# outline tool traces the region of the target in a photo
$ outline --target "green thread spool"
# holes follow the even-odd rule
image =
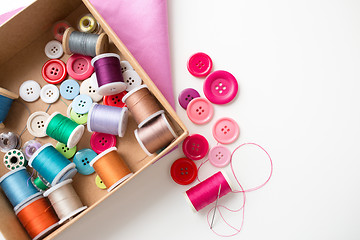
[[[48,186],[43,182],[39,176],[36,178],[35,178],[33,182],[35,186],[39,189],[44,191],[48,189]]]
[[[52,138],[60,142],[65,144],[70,148],[72,148],[76,146],[76,145],[80,140],[84,132],[84,126],[76,123],[70,119],[64,116],[58,112],[54,112],[49,118],[46,123],[46,134]]]

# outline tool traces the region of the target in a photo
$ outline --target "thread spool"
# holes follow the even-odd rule
[[[33,198],[42,194],[29,182],[30,176],[24,166],[13,171],[8,172],[0,178],[0,185],[4,192],[7,197],[14,208],[15,211],[20,207]]]
[[[128,178],[133,174],[123,159],[119,155],[116,147],[111,147],[98,155],[90,162],[90,166],[92,166],[105,185],[108,189],[108,192],[112,191],[113,189]]]
[[[128,119],[128,110],[126,107],[122,108],[104,105],[97,104],[93,104],[93,105],[89,112],[88,117],[88,123],[87,127],[89,132],[96,132],[105,133],[113,135],[118,135],[119,137],[123,137],[125,133],[127,125]]]
[[[27,165],[27,161],[21,151],[16,149],[12,149],[5,153],[3,160],[5,167],[9,170],[13,170],[17,169],[21,167],[26,167]]]
[[[23,152],[26,159],[27,160],[29,160],[34,153],[41,147],[41,143],[35,140],[28,140],[24,145],[22,149],[22,153]]]
[[[58,224],[61,224],[67,220],[81,212],[87,208],[87,206],[84,206],[72,185],[72,180],[68,179],[52,187],[44,193],[44,196],[48,198],[52,205],[56,213],[60,220]]]
[[[5,153],[10,150],[13,149],[19,149],[21,145],[21,140],[19,136],[16,133],[12,132],[4,132],[0,134],[0,150]]]
[[[97,33],[99,34],[102,30],[99,23],[96,20],[91,14],[87,14],[83,16],[82,16],[78,22],[78,28],[80,32],[93,33]]]
[[[10,91],[0,87],[0,129],[4,128],[5,126],[3,122],[4,122],[6,118],[11,107],[11,105],[14,99],[17,99],[19,96],[16,94]]]
[[[232,187],[228,178],[225,173],[220,171],[198,184],[186,191],[186,198],[190,204],[194,211],[198,211],[202,209],[212,203],[215,202],[218,196],[220,184],[221,188],[219,198],[220,198],[231,192],[232,192]]]
[[[76,145],[80,140],[84,132],[84,126],[76,123],[70,119],[64,116],[58,112],[54,112],[47,120],[45,124],[46,132],[47,135],[56,140],[67,145],[70,148],[72,148],[76,146]]]
[[[66,29],[70,27],[70,24],[65,21],[59,21],[55,23],[52,30],[54,38],[59,41],[62,42],[63,36]]]
[[[146,85],[140,85],[140,86],[130,91],[124,96],[122,100],[127,106],[135,120],[138,124],[139,129],[140,128],[152,119],[164,112],[160,107],[154,96],[151,94]]]
[[[46,190],[51,186],[44,178],[39,175],[34,179],[34,178],[31,179],[34,186],[41,192]]]
[[[75,167],[75,164],[71,162],[66,158],[49,143],[44,145],[35,152],[29,161],[29,166],[34,168],[43,178],[53,186],[60,182],[71,178],[75,175],[77,171]]]
[[[15,213],[22,224],[32,239],[35,240],[39,239],[45,236],[55,229],[59,224],[58,222],[59,220],[49,202],[42,196],[37,196],[39,197],[34,198],[16,211]]]
[[[177,136],[165,114],[161,114],[161,115],[157,117],[151,121],[141,128],[134,131],[135,136],[138,142],[145,153],[150,156],[157,151],[165,147],[173,141]]]
[[[91,78],[92,84],[96,89],[99,94],[105,96],[114,95],[119,93],[125,91],[127,86],[124,82],[123,76],[121,71],[120,58],[119,54],[111,53],[107,53],[96,56],[92,59],[91,63],[95,70],[96,76]]]
[[[65,53],[68,54],[76,53],[84,55],[93,57],[97,55],[101,54],[107,51],[109,42],[108,36],[104,32],[99,35],[90,33],[85,33],[76,31],[71,26],[69,29],[68,27],[64,33],[62,44],[63,42],[63,48]]]

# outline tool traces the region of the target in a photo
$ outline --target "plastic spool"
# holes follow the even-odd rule
[[[75,164],[71,162],[66,158],[59,152],[49,143],[44,145],[35,152],[29,161],[29,166],[34,168],[41,176],[53,186],[58,183],[65,180],[72,178],[76,173]]]
[[[39,197],[34,198],[19,209],[15,211],[15,213],[22,224],[28,233],[30,237],[34,240],[36,240],[44,237],[56,228],[59,224],[58,222],[59,220],[49,202],[42,196],[37,196]]]
[[[28,140],[24,145],[22,149],[22,151],[24,154],[26,160],[29,160],[36,151],[41,147],[41,143],[35,140]]]
[[[21,140],[19,136],[16,133],[12,132],[4,132],[0,134],[0,150],[5,153],[10,150],[13,149],[19,149],[21,145]]]
[[[5,153],[3,160],[5,167],[9,170],[13,170],[17,169],[21,167],[25,167],[27,166],[27,162],[25,158],[23,153],[19,150],[15,149],[12,149]]]
[[[124,81],[123,76],[121,72],[120,57],[118,54],[112,53],[105,53],[94,57],[91,61],[92,66],[94,66],[95,72],[96,74],[91,78],[93,87],[94,86],[99,94],[105,96],[110,95],[114,95],[118,93],[122,92],[127,88],[127,84]]]
[[[112,147],[101,153],[90,162],[90,166],[92,166],[105,185],[108,189],[108,192],[112,191],[113,189],[128,178],[133,174],[123,159],[119,155],[116,147]]]
[[[12,92],[0,87],[0,129],[4,128],[5,126],[3,123],[5,120],[11,107],[11,105],[14,99],[17,99],[19,96],[16,94]]]
[[[80,140],[83,135],[84,131],[84,126],[76,123],[70,119],[62,115],[58,112],[54,112],[47,120],[45,124],[46,132],[47,135],[56,140],[65,144],[70,148],[73,148]]]
[[[51,187],[51,184],[46,181],[43,177],[40,176],[42,175],[36,174],[39,175],[35,178],[32,178],[31,180],[33,185],[41,192],[45,191],[46,190],[50,187]]]
[[[88,114],[88,122],[87,126],[89,132],[98,132],[105,133],[113,135],[118,135],[119,137],[123,137],[125,133],[127,127],[128,119],[128,110],[125,106],[125,108],[114,107],[105,105],[94,104],[93,105]]]
[[[94,34],[90,33],[84,33],[75,31],[74,28],[70,27],[70,28],[66,29],[65,34],[64,32],[63,43],[62,41],[64,51],[66,54],[71,55],[72,53],[76,53],[80,54],[94,57],[105,52],[107,52],[109,41],[108,37],[104,32],[99,35]],[[97,39],[95,44],[93,45],[89,45],[88,41],[84,40],[83,42],[78,42],[77,37],[82,37],[83,39],[88,38],[88,39],[93,38],[95,38],[97,35]],[[74,46],[78,46],[80,48],[74,48]],[[75,49],[80,49],[81,46],[81,51]]]
[[[44,193],[44,197],[48,197],[48,198],[60,220],[59,225],[86,209],[88,207],[83,205],[79,197],[74,189],[72,185],[72,180],[68,179],[52,187]]]
[[[29,180],[30,176],[24,166],[13,171],[8,172],[0,178],[0,185],[10,202],[13,206],[15,211],[20,207],[30,200],[37,196],[42,194],[33,186]]]
[[[89,33],[98,33],[98,35],[101,31],[102,30],[99,24],[94,17],[90,14],[85,14],[87,15],[82,16],[78,22],[78,27],[79,31]]]
[[[177,136],[165,114],[161,114],[161,115],[154,119],[150,122],[141,128],[134,131],[135,136],[139,144],[145,153],[149,156],[161,149],[168,146],[173,140],[177,138]]]
[[[55,23],[52,30],[54,38],[59,41],[62,42],[63,36],[66,29],[70,27],[70,24],[65,21],[59,21]]]

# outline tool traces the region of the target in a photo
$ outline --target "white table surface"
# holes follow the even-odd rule
[[[213,147],[215,142],[211,135],[211,128],[216,119],[223,116],[231,117],[238,121],[241,129],[241,136],[235,144],[230,145],[230,149],[243,142],[256,142],[268,149],[274,161],[274,175],[269,184],[259,191],[247,194],[247,199],[244,229],[234,239],[275,239],[279,240],[298,239],[360,239],[360,147],[360,80],[360,2],[355,0],[310,0],[296,1],[274,0],[245,1],[169,0],[169,21],[173,78],[175,95],[188,86],[201,91],[203,80],[194,78],[187,72],[186,61],[193,52],[203,51],[209,54],[214,62],[214,69],[228,70],[236,76],[241,90],[233,103],[223,106],[215,106],[215,117],[208,125],[196,126],[189,121],[184,110],[177,104],[176,111],[192,133],[200,133],[207,137]],[[199,213],[193,213],[182,195],[190,186],[179,186],[170,179],[169,169],[173,161],[182,155],[180,151],[175,151],[148,169],[58,236],[57,240],[64,239],[220,239],[209,230],[205,218],[208,208]],[[235,166],[237,174],[246,188],[262,182],[268,173],[269,164],[262,153],[253,148],[246,148],[236,154]],[[4,12],[25,4],[28,0],[2,0],[0,12]],[[232,206],[241,206],[241,196],[233,195],[219,202]],[[203,177],[209,176],[217,170],[206,165],[199,174]],[[216,217],[214,228],[220,231],[229,232]],[[241,214],[228,216],[229,220],[240,225]]]

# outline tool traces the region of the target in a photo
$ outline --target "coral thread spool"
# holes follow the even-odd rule
[[[215,174],[198,184],[186,191],[186,198],[194,210],[198,211],[202,209],[215,201],[216,201],[218,195],[220,184],[221,188],[219,198],[221,198],[233,190],[228,179],[226,175],[219,171]]]
[[[68,179],[52,187],[44,193],[44,197],[47,197],[51,203],[56,213],[60,220],[59,223],[60,224],[81,212],[87,208],[87,206],[84,206],[72,185],[72,179]]]
[[[141,128],[134,131],[135,136],[138,142],[145,153],[150,156],[157,151],[169,145],[177,136],[177,135],[173,129],[170,122],[167,118],[163,112],[162,114],[149,122]]]
[[[133,174],[123,159],[119,155],[116,147],[111,147],[98,155],[90,162],[90,166],[92,166],[105,185],[108,189],[108,192],[112,191],[113,189],[128,178]]]
[[[14,212],[28,233],[33,240],[36,240],[45,236],[55,229],[59,224],[58,222],[59,220],[52,207],[48,201],[42,196],[37,196],[39,197],[34,198],[30,201]]]
[[[66,29],[70,27],[70,24],[65,21],[59,21],[55,23],[52,30],[54,38],[59,41],[62,42],[63,36]]]
[[[0,87],[0,129],[4,128],[5,126],[3,122],[4,122],[6,118],[11,107],[11,105],[14,99],[17,99],[19,96],[16,94],[10,91]]]

